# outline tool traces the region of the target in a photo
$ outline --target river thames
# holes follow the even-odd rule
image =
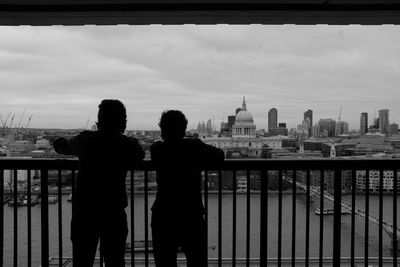
[[[268,201],[268,245],[267,258],[276,258],[278,251],[278,194],[269,192]],[[222,194],[222,257],[229,258],[232,254],[232,194]],[[260,194],[252,194],[250,200],[250,220],[251,224],[250,239],[250,257],[257,259],[260,255]],[[292,237],[292,194],[283,194],[282,201],[282,257],[291,257]],[[298,194],[296,198],[296,257],[305,257],[306,202],[305,195]],[[208,235],[209,257],[214,258],[218,257],[218,208],[218,194],[210,194],[208,199],[209,207],[209,231]],[[246,194],[237,194],[237,245],[236,254],[238,258],[246,258]],[[4,266],[12,266],[13,258],[13,207],[4,206]],[[27,207],[18,207],[18,266],[27,266]],[[32,206],[32,266],[40,266],[40,205]],[[310,205],[310,257],[319,257],[319,216],[314,214],[315,208],[319,207],[319,199]],[[49,227],[50,241],[49,256],[58,257],[58,204],[51,204],[49,208]],[[70,232],[69,227],[71,215],[71,203],[67,202],[68,195],[64,195],[62,199],[63,247],[63,256],[71,256],[71,243],[69,239]],[[144,240],[144,194],[135,195],[134,203],[135,207],[135,240]],[[342,215],[341,256],[350,257],[351,215]],[[355,239],[355,257],[363,257],[365,244],[364,231],[364,218],[356,216]],[[332,257],[333,229],[333,216],[324,216],[324,257]],[[378,226],[370,223],[368,244],[370,257],[377,257],[379,252],[378,243]],[[391,195],[384,196],[383,211],[385,221],[392,222],[393,201]],[[370,200],[370,215],[378,216],[379,199],[378,195],[371,195]],[[391,257],[391,244],[388,236],[384,231],[383,236],[383,252],[385,257]],[[357,208],[365,209],[365,195],[356,195]],[[155,195],[149,194],[149,222],[150,220],[150,208],[154,200]],[[331,202],[325,201],[325,208],[333,207]],[[351,196],[343,196],[343,200],[350,202]],[[129,206],[127,210],[128,220],[131,218]],[[151,239],[151,230],[149,226],[149,236]]]

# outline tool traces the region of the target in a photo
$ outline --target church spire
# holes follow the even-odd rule
[[[242,109],[240,110],[244,111],[247,111],[245,99],[245,96],[243,96]]]

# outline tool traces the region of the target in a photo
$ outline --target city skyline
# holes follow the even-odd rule
[[[38,27],[0,27],[0,76],[3,81],[0,102],[0,113],[4,120],[10,112],[16,114],[14,123],[18,122],[25,108],[26,112],[22,125],[26,125],[29,115],[33,114],[30,128],[84,128],[90,115],[89,129],[96,119],[97,107],[102,98],[116,98],[124,102],[128,111],[128,129],[141,129],[158,130],[157,125],[161,112],[166,109],[180,109],[187,115],[190,129],[195,129],[199,121],[213,118],[217,126],[230,115],[234,115],[244,95],[258,129],[268,129],[268,110],[275,107],[279,112],[278,122],[287,123],[287,128],[293,128],[302,123],[304,112],[309,109],[313,111],[313,124],[322,118],[337,119],[342,105],[342,120],[349,122],[350,130],[360,130],[360,113],[368,112],[369,126],[382,108],[390,110],[389,123],[400,123],[400,110],[396,102],[400,95],[397,88],[400,81],[399,68],[400,52],[396,45],[400,40],[398,26],[262,26],[258,25],[238,26],[215,25],[211,26],[187,26]]]

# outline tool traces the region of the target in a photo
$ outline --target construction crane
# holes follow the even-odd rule
[[[17,126],[17,129],[19,129],[21,125],[22,120],[26,110],[24,107],[24,110],[20,118],[19,122]]]
[[[28,127],[30,122],[33,115],[34,114],[31,114],[25,127],[26,131]]]
[[[11,114],[11,113],[10,111],[5,121],[2,126],[3,132],[4,133],[7,122]]]
[[[338,121],[342,120],[341,119],[342,110],[342,106],[341,106],[339,114]]]
[[[85,127],[83,128],[86,130],[88,126],[90,120],[90,116],[89,116]]]
[[[13,122],[15,116],[15,112],[12,117],[11,122],[9,127],[10,127],[11,130]]]

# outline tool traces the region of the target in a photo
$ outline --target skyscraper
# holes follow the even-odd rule
[[[307,129],[310,137],[312,134],[313,117],[313,111],[309,109],[305,112],[304,113],[304,120],[306,121],[308,117],[309,122],[310,122],[309,124],[309,128]]]
[[[336,121],[332,119],[328,118],[329,119],[320,119],[318,123],[319,131],[319,133],[327,136],[328,137],[334,137],[336,132],[335,131]]]
[[[382,109],[380,110],[379,111],[379,124],[380,132],[384,134],[388,134],[389,132],[389,110],[387,109]]]
[[[347,122],[343,121],[338,121],[336,122],[335,131],[335,136],[338,136],[344,134],[348,134],[349,132],[349,124]]]
[[[368,113],[364,112],[362,114],[361,112],[360,123],[360,134],[363,135],[367,133],[368,131]]]
[[[277,128],[278,124],[278,112],[276,108],[271,108],[268,113],[268,131],[270,131]]]

